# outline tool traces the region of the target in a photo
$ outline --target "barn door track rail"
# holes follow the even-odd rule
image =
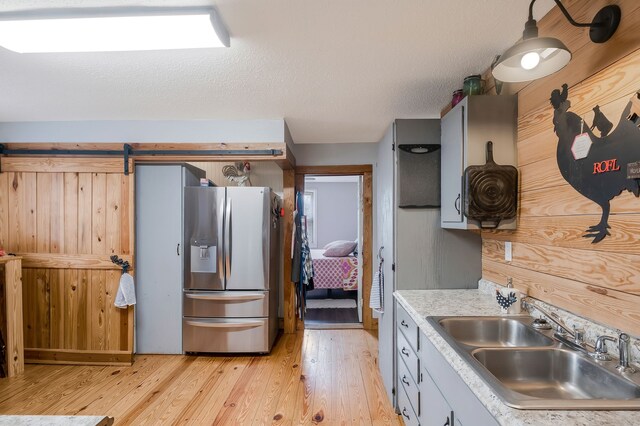
[[[0,158],[4,155],[29,156],[29,155],[70,156],[108,156],[113,157],[122,156],[124,160],[124,174],[129,175],[129,158],[137,156],[245,156],[278,156],[283,154],[282,150],[274,149],[252,150],[243,149],[241,150],[196,150],[191,149],[181,150],[134,150],[132,146],[128,144],[124,144],[122,150],[98,150],[76,149],[30,149],[26,148],[16,149],[10,149],[0,143]],[[2,172],[0,162],[0,173]]]

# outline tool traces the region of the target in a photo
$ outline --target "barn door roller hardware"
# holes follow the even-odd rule
[[[129,158],[137,156],[244,156],[254,156],[258,155],[269,156],[278,156],[283,154],[282,150],[273,149],[255,150],[149,150],[134,150],[130,144],[124,144],[122,150],[91,150],[51,149],[9,149],[4,145],[0,143],[0,156],[5,155],[17,155],[21,156],[38,155],[57,155],[72,156],[76,155],[85,156],[123,156],[124,162],[124,174],[129,175]]]

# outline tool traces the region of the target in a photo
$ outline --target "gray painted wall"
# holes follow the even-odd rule
[[[285,120],[277,119],[275,120],[187,120],[165,121],[65,121],[39,122],[8,122],[0,123],[0,142],[44,142],[71,143],[90,142],[94,143],[107,142],[114,142],[203,143],[267,143],[272,142],[281,143],[285,141]]]
[[[358,225],[357,221],[358,205],[358,184],[354,182],[314,183],[308,181],[305,185],[305,189],[317,191],[317,241],[316,248],[322,248],[330,242],[337,240],[356,240],[358,236]]]
[[[396,289],[476,288],[481,275],[481,239],[479,235],[466,231],[458,232],[441,228],[440,221],[441,208],[422,208],[410,209],[398,208],[396,199]],[[396,144],[440,143],[440,119],[416,119],[414,120],[396,120]],[[399,182],[396,178],[396,187]]]
[[[332,165],[351,165],[374,164],[376,161],[378,143],[342,143],[340,144],[297,144],[292,147],[297,165],[311,166]]]
[[[429,289],[446,289],[477,288],[477,283],[481,276],[481,240],[480,236],[469,231],[465,231],[442,229],[440,225],[440,209],[404,209],[398,208],[396,212],[396,289],[400,290]]]
[[[395,288],[392,266],[394,261],[394,157],[391,149],[393,142],[393,126],[390,126],[383,139],[377,144],[376,151],[377,160],[374,170],[374,191],[374,257],[378,252],[379,248],[385,246],[382,254],[385,261],[383,266],[384,278],[384,313],[379,316],[378,332],[379,350],[379,367],[388,398],[395,403],[395,398],[392,390],[395,386],[395,370],[394,361],[395,343],[394,300],[392,295]],[[374,260],[374,271],[378,266],[378,261]],[[368,301],[365,301],[365,306],[368,310]]]

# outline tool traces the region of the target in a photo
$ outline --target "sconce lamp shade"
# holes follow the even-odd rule
[[[559,39],[548,37],[534,37],[522,41],[509,48],[500,58],[494,67],[492,73],[495,79],[504,82],[523,82],[538,79],[552,74],[566,66],[571,59],[572,55],[568,48]]]

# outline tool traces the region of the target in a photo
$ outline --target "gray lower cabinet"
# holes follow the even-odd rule
[[[464,424],[478,426],[498,426],[497,422],[466,384],[425,335],[420,335],[421,350],[419,355],[422,377],[421,383],[420,420],[420,425],[460,425]]]
[[[397,321],[396,334],[396,372],[397,408],[406,426],[460,426],[464,424],[478,426],[497,426],[497,422],[430,341],[420,330],[406,310],[401,305],[396,304]]]
[[[402,416],[405,426],[418,426],[420,425],[418,417],[410,404],[409,399],[406,393],[402,387],[398,392],[398,408]]]
[[[416,324],[402,306],[397,305],[396,356],[397,399],[398,409],[403,418],[405,425],[419,425],[420,403],[420,367],[418,354],[420,342],[419,340],[420,336],[419,330]]]
[[[423,372],[421,385],[420,398],[421,409],[420,422],[422,426],[435,426],[452,425],[453,411],[435,383],[428,373]]]

